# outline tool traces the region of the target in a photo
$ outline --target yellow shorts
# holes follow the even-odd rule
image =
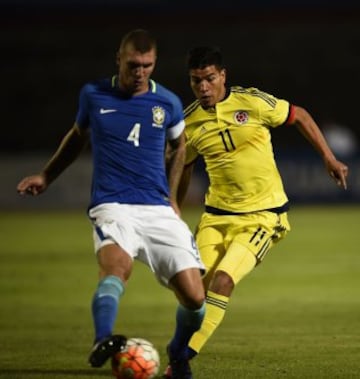
[[[235,284],[237,283],[258,264],[262,261],[269,250],[273,245],[285,237],[290,228],[286,213],[278,214],[267,211],[262,211],[237,215],[216,215],[205,212],[202,216],[196,232],[196,240],[202,260],[205,265],[207,274],[204,281],[206,286],[208,285],[207,280],[210,280],[214,273],[219,270],[226,272],[233,280]]]

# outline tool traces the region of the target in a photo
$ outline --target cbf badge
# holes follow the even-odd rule
[[[236,123],[241,125],[246,124],[249,118],[248,113],[245,111],[238,111],[234,113],[234,119]]]
[[[152,109],[153,117],[153,122],[152,126],[162,128],[165,118],[165,111],[162,107],[158,106],[154,106]]]

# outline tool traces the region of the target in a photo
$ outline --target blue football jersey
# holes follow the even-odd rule
[[[93,171],[91,201],[90,207],[103,203],[114,202],[130,204],[169,205],[169,190],[166,175],[164,155],[167,138],[172,139],[177,138],[184,129],[183,108],[180,99],[173,93],[151,79],[149,83],[150,87],[149,92],[134,96],[123,95],[118,86],[118,77],[114,77],[87,84],[81,89],[78,111],[76,121],[80,128],[90,128],[93,163]]]

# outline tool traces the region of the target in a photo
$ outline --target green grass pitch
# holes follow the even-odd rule
[[[293,229],[286,239],[270,252],[263,263],[237,286],[223,323],[192,365],[195,379],[283,379],[360,378],[360,206],[303,207],[297,206],[289,214]],[[97,280],[97,268],[91,240],[91,228],[84,212],[65,212],[21,213],[1,212],[0,220],[0,377],[8,379],[111,378],[110,366],[93,370],[87,366],[87,358],[93,337],[90,303]],[[145,266],[137,263],[121,304],[116,330],[129,336],[147,338],[156,345],[161,355],[161,371],[166,366],[165,347],[173,331],[176,302],[171,292],[160,286]],[[202,210],[184,211],[183,217],[193,229]]]

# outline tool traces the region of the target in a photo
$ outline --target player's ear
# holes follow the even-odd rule
[[[226,75],[227,73],[225,68],[223,68],[220,73],[220,74],[223,78],[224,84],[226,81]]]

